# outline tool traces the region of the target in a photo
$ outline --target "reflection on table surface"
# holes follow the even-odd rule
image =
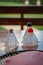
[[[38,48],[35,50],[43,50],[43,31],[38,31],[40,30],[34,32],[38,40]],[[19,46],[17,50],[24,50],[21,46],[21,42],[23,38],[25,31],[14,31],[17,38],[19,42]],[[5,50],[4,43],[5,45],[4,41],[7,39],[5,38],[4,37],[5,40],[0,42],[0,56],[4,54],[5,54],[4,48]]]

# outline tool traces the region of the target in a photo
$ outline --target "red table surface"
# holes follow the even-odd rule
[[[35,51],[30,51],[28,52],[24,52],[17,55],[13,56],[9,58],[6,58],[4,64],[2,65],[43,65],[43,52]]]

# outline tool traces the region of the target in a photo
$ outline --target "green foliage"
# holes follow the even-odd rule
[[[0,0],[0,1],[5,2],[11,2],[20,3],[24,3],[24,0]]]
[[[32,5],[36,4],[36,0],[29,0],[30,4],[34,4]]]
[[[6,28],[5,28],[1,26],[0,25],[0,30],[6,30]]]
[[[0,6],[24,6],[24,3],[20,3],[10,2],[0,2]]]
[[[11,2],[20,3],[24,3],[25,0],[0,0],[2,2]],[[29,0],[30,4],[35,5],[36,4],[36,0]],[[41,1],[41,4],[43,4],[43,0],[39,0]]]
[[[13,0],[14,2],[19,3],[24,3],[24,0]]]
[[[36,26],[32,26],[35,28],[41,30],[43,30],[43,26],[38,25],[40,26],[38,26],[37,24]]]
[[[41,0],[41,4],[43,5],[43,0]]]

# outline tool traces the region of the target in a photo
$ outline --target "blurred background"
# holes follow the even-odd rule
[[[0,0],[0,6],[43,6],[43,0]],[[20,18],[22,16],[19,14],[0,14],[0,18]],[[27,18],[43,18],[43,14],[24,14],[24,16],[22,17]],[[10,26],[6,26],[0,25],[0,30],[4,30],[6,29],[10,30],[8,29],[13,28],[15,30],[20,30],[21,29],[20,26],[21,25],[17,26],[17,24],[15,28],[15,26],[11,26],[10,24]],[[43,26],[33,26],[38,29],[43,30]],[[1,22],[1,21],[0,20],[0,22]]]
[[[41,6],[42,4],[43,6],[43,0],[4,0],[0,0],[0,6],[21,6],[26,5],[24,4],[28,1],[28,5],[38,5],[39,1]]]

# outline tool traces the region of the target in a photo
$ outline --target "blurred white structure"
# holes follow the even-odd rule
[[[41,5],[41,1],[40,0],[36,0],[36,5],[39,5],[37,6]],[[29,5],[29,0],[25,0],[25,5]]]
[[[29,5],[29,0],[25,0],[25,5]]]
[[[39,0],[37,0],[36,3],[36,5],[40,6],[41,5],[41,1]]]

